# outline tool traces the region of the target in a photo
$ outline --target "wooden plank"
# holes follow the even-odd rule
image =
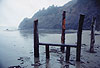
[[[81,44],[82,38],[81,40],[82,36],[82,30],[84,19],[85,15],[80,14],[79,24],[78,28],[77,37],[77,43],[76,56],[76,61],[80,61],[81,49]]]
[[[35,20],[34,23],[34,56],[38,58],[39,56],[39,47],[38,42],[39,44],[38,32],[38,27],[37,29],[38,25],[38,20]]]
[[[94,16],[92,21],[91,28],[91,35],[90,48],[90,53],[94,53],[94,49],[95,37],[95,33],[94,35],[95,31],[95,27],[96,19]]]
[[[48,45],[44,46],[46,47],[46,58],[49,59],[50,57],[49,50],[49,46]]]
[[[48,43],[39,43],[39,45],[50,46],[60,46],[71,47],[77,47],[77,45],[73,45],[67,44],[60,44]]]
[[[66,15],[66,11],[63,11],[62,17],[63,15],[62,22],[62,30],[61,43],[64,44],[65,44],[65,26],[66,20],[65,19]],[[61,50],[64,54],[64,50],[65,50],[63,45],[62,47],[61,45]]]

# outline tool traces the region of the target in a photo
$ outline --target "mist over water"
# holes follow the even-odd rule
[[[16,27],[17,28],[21,21],[26,17],[32,17],[34,14],[35,13],[40,9],[42,9],[44,6],[46,8],[54,4],[54,5],[61,6],[62,6],[66,3],[70,1],[71,0],[0,0],[0,26],[2,26],[9,27],[7,26],[12,27]]]
[[[1,3],[1,0],[0,1]]]

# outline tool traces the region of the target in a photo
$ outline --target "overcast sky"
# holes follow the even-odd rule
[[[54,5],[53,4],[58,6],[62,6],[66,3],[72,0],[0,0],[0,26],[11,26],[18,27],[19,23],[24,19],[22,18],[28,17],[32,17],[34,14],[35,13],[40,9],[42,9],[44,6],[46,8],[50,6],[50,5]]]

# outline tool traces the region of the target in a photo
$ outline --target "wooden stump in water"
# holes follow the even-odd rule
[[[81,40],[82,36],[82,30],[84,19],[85,15],[80,14],[79,25],[78,26],[77,39],[77,43],[76,56],[76,61],[80,61],[81,51],[81,44],[82,38]]]
[[[94,49],[95,37],[95,28],[96,18],[94,16],[92,21],[91,28],[91,35],[90,48],[90,53],[94,53]]]
[[[62,22],[62,29],[61,42],[63,44],[65,44],[65,31],[66,27],[65,29],[65,24],[66,20],[65,22],[66,11],[63,11],[62,17],[63,15]],[[65,47],[64,49],[64,46],[61,46],[61,50],[64,54]]]
[[[38,31],[38,20],[35,20],[34,23],[34,57],[37,57],[38,59],[39,55],[39,44]]]

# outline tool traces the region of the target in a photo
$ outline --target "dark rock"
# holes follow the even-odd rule
[[[11,66],[7,68],[21,68],[19,65],[17,66]]]
[[[34,63],[36,64],[31,64],[31,66],[39,66],[43,64],[40,63]]]
[[[30,52],[31,55],[33,52]]]
[[[19,59],[16,60],[22,60],[24,58],[22,57],[19,58]]]
[[[55,49],[51,49],[50,52],[57,53],[59,52]]]
[[[24,64],[24,62],[23,62],[19,64]]]
[[[70,64],[75,66],[75,62],[73,61],[69,61],[69,65]]]
[[[90,63],[88,60],[87,63]]]
[[[100,35],[100,34],[95,34],[95,36]]]
[[[97,57],[99,55],[94,55]]]
[[[86,44],[82,44],[84,46],[88,46]]]

